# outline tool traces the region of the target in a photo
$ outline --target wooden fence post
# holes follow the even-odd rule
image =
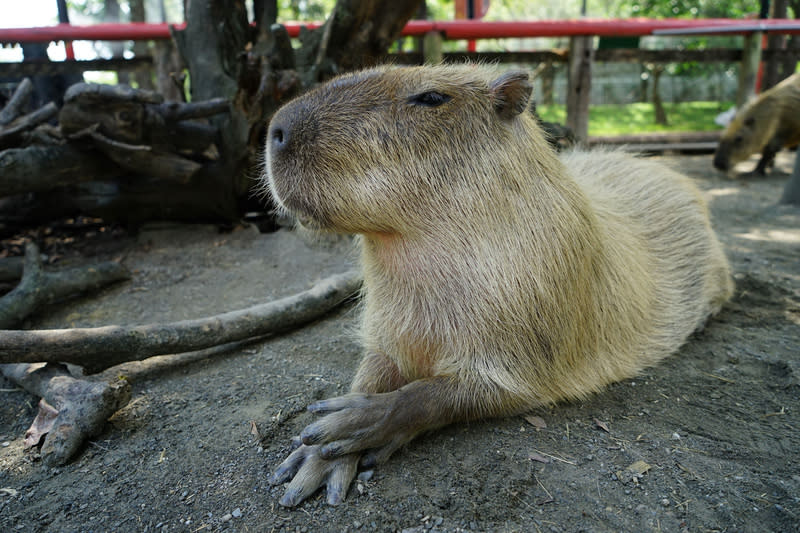
[[[788,204],[798,206],[800,206],[800,151],[797,151],[795,157],[795,162],[793,172],[786,184],[779,202],[781,204]]]
[[[423,40],[423,48],[424,62],[427,64],[440,64],[443,60],[442,46],[443,38],[441,33],[437,31],[432,31],[425,34]]]
[[[589,108],[591,88],[591,67],[594,55],[593,36],[575,36],[570,39],[570,46],[568,64],[568,81],[566,111],[566,124],[575,134],[579,140],[586,141],[588,137],[588,130]]]
[[[754,32],[745,36],[743,47],[743,55],[739,73],[737,94],[736,99],[736,105],[739,110],[756,94],[756,86],[759,63],[761,62],[763,32]]]

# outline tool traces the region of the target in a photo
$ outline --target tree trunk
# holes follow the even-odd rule
[[[221,131],[220,162],[235,198],[248,200],[253,185],[252,172],[262,161],[263,141],[269,118],[282,103],[320,81],[337,73],[374,64],[385,53],[419,5],[421,0],[340,0],[324,25],[313,31],[300,31],[301,48],[293,51],[287,34],[281,26],[273,25],[277,12],[275,0],[261,0],[254,3],[255,29],[249,27],[245,5],[218,1],[190,2],[187,14],[187,29],[173,33],[178,47],[191,75],[193,100],[222,96],[231,100],[233,104],[230,114],[212,121]]]
[[[779,59],[775,58],[770,58],[765,62],[763,74],[761,82],[761,91],[764,91],[776,85],[782,79],[781,74],[781,63]],[[786,18],[787,14],[787,0],[773,0],[770,9],[770,18]],[[767,47],[772,50],[781,49],[785,48],[787,39],[785,35],[781,34],[769,34],[767,40]]]
[[[541,83],[541,105],[554,105],[554,91],[555,69],[552,61],[548,61],[545,66],[540,75]]]
[[[668,125],[668,121],[667,117],[660,94],[659,86],[660,78],[663,73],[664,69],[662,65],[655,65],[652,70],[653,74],[653,103],[655,115],[655,123],[661,125]]]
[[[568,68],[568,89],[566,107],[567,111],[566,124],[574,133],[579,140],[585,142],[588,138],[589,109],[591,89],[591,73],[594,54],[593,41],[592,36],[575,36],[570,39],[570,46]]]

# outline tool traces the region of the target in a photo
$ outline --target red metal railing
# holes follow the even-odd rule
[[[690,33],[749,33],[753,31],[771,31],[800,35],[800,21],[789,19],[748,20],[722,19],[634,19],[591,19],[491,22],[469,20],[447,21],[410,21],[404,29],[403,36],[420,36],[430,32],[440,32],[449,40],[471,39],[575,36],[584,35],[607,36],[641,36],[670,31],[685,30]],[[157,40],[170,38],[170,24],[131,23],[127,24],[100,24],[88,26],[61,24],[54,26],[30,28],[0,28],[0,43],[10,44],[32,42],[91,40],[111,41],[118,40]],[[286,23],[286,27],[290,36],[297,37],[302,26],[312,29],[320,26],[320,23]],[[185,23],[171,25],[177,29],[183,29]]]

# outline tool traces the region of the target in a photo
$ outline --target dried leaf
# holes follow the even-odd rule
[[[257,427],[256,421],[254,420],[250,420],[250,432],[256,439],[257,440],[261,441],[261,436]]]
[[[595,425],[595,426],[608,433],[610,433],[610,431],[606,423],[603,422],[596,418],[593,421]]]
[[[551,459],[550,459],[539,454],[534,452],[529,454],[529,459],[535,461],[547,464],[551,463]]]
[[[542,417],[532,415],[528,415],[523,418],[530,424],[534,426],[537,430],[546,428],[547,424]]]
[[[651,465],[641,460],[635,462],[630,465],[623,471],[616,472],[617,478],[624,483],[627,483],[631,481],[638,484],[639,479],[649,470],[651,469]]]
[[[643,461],[639,460],[630,465],[626,469],[626,471],[630,472],[637,475],[641,475],[651,469],[651,465]]]

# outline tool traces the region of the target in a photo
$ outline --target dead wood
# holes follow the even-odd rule
[[[37,110],[23,116],[12,122],[6,126],[0,128],[0,147],[10,144],[21,136],[25,132],[34,128],[40,124],[56,116],[58,112],[57,106],[52,101]]]
[[[111,139],[98,132],[97,123],[71,136],[72,139],[91,138],[98,149],[125,170],[141,173],[156,178],[182,183],[186,183],[203,167],[200,163],[175,154],[154,151],[152,147],[145,145],[135,145]]]
[[[0,327],[4,328],[13,327],[38,309],[45,305],[85,291],[96,289],[117,281],[129,279],[130,273],[119,263],[109,262],[88,266],[70,268],[58,271],[44,271],[38,247],[32,243],[27,243],[22,279],[14,289],[0,299]],[[0,362],[37,362],[34,360],[17,360],[5,358]]]
[[[0,259],[0,282],[6,282],[19,280],[21,278],[23,271],[23,259],[20,257],[5,257]]]
[[[18,194],[47,191],[57,187],[79,183],[91,180],[112,179],[118,176],[123,172],[101,154],[91,151],[83,151],[73,144],[51,144],[49,145],[34,145],[23,148],[11,148],[0,152],[0,196],[10,196]]]
[[[0,127],[8,125],[18,117],[23,114],[23,109],[28,103],[33,92],[34,88],[30,78],[25,78],[16,88],[11,98],[0,112]]]
[[[165,103],[160,95],[151,91],[140,90],[125,86],[108,86],[96,84],[80,83],[70,87],[65,95],[65,103],[59,115],[61,130],[68,136],[93,128],[105,138],[131,145],[147,145],[155,152],[174,153],[180,151],[190,151],[200,155],[213,141],[217,131],[214,127],[192,123],[185,121],[226,113],[229,109],[228,101],[218,98],[189,104],[179,103]],[[201,138],[196,138],[192,133],[197,133]]]
[[[0,343],[3,347],[0,357],[0,362],[67,362],[81,366],[89,373],[94,373],[126,361],[139,360],[156,355],[192,351],[259,336],[287,331],[314,320],[336,307],[356,293],[361,285],[360,273],[348,272],[321,281],[308,290],[286,298],[240,310],[205,318],[170,323],[135,326],[110,326],[91,328],[25,331],[15,330],[0,331]]]
[[[39,413],[26,434],[26,446],[37,445],[44,438],[41,450],[43,460],[50,465],[63,465],[77,453],[86,440],[99,434],[108,418],[130,401],[132,388],[126,379],[116,378],[110,381],[97,381],[73,378],[61,364],[8,364],[0,366],[0,373],[29,392],[41,398]]]

